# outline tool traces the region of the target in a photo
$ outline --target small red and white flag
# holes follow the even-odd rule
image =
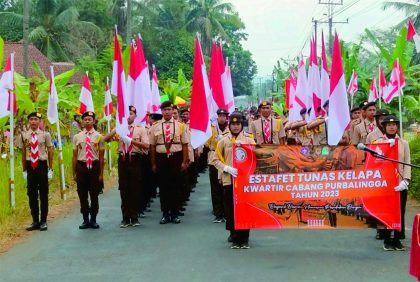
[[[384,99],[385,103],[389,104],[395,96],[396,97],[402,95],[402,91],[400,91],[405,85],[405,81],[402,69],[400,64],[399,63],[398,58],[394,63],[389,82],[385,92],[384,93]]]
[[[348,98],[346,90],[345,78],[341,55],[339,38],[336,32],[335,36],[332,54],[331,75],[329,105],[327,128],[328,144],[334,146],[338,144],[342,137],[350,121]]]
[[[316,47],[315,40],[313,39],[311,40],[310,55],[310,63],[308,75],[310,95],[309,100],[311,101],[310,106],[311,104],[312,109],[310,113],[310,120],[317,118],[317,110],[321,105],[321,87],[320,74],[318,64],[318,60]]]
[[[114,36],[114,53],[113,70],[111,90],[111,94],[116,95],[117,97],[117,103],[116,126],[116,131],[118,135],[123,136],[127,136],[129,132],[128,127],[128,123],[127,118],[129,114],[128,107],[129,105],[125,101],[126,83],[125,78],[125,74],[122,61],[121,51],[116,28],[115,27]]]
[[[195,42],[195,50],[193,70],[193,79],[191,100],[190,115],[191,143],[192,147],[196,148],[204,144],[211,136],[210,112],[212,96],[206,70],[206,68],[202,53],[201,46],[197,35]]]
[[[420,37],[416,31],[414,26],[411,20],[412,19],[408,19],[408,26],[407,37],[407,41],[409,41],[412,39],[414,41],[417,53],[420,53]]]
[[[287,86],[288,88],[286,92],[286,106],[290,113],[290,111],[293,107],[293,103],[296,90],[297,82],[295,71],[292,67],[290,70],[290,76],[288,80],[286,80],[288,85]]]
[[[53,124],[57,122],[58,122],[59,118],[58,117],[58,102],[59,102],[57,90],[55,84],[54,71],[52,66],[51,65],[50,82],[50,87],[49,91],[48,104],[47,117],[50,123]]]
[[[379,66],[379,97],[383,99],[384,99],[384,94],[386,90],[387,85],[385,76],[383,70],[381,66]]]
[[[113,106],[110,89],[109,90],[108,77],[106,83],[105,88],[104,107],[104,119],[107,120],[111,120],[111,119],[113,112]]]
[[[89,80],[88,73],[86,73],[83,80],[83,83],[81,91],[79,98],[80,104],[79,110],[82,114],[87,111],[94,111],[94,109]]]
[[[157,76],[156,69],[155,65],[152,65],[152,74],[151,89],[152,99],[151,104],[152,102],[152,107],[151,112],[154,113],[161,113],[160,104],[160,97],[158,85],[158,80]]]
[[[13,99],[14,111],[15,112],[17,111],[16,102],[16,97],[13,91],[14,87],[13,76],[13,71],[12,58],[14,54],[12,53],[9,57],[3,71],[0,81],[0,117],[6,116],[10,114],[10,99]]]
[[[219,54],[219,50],[220,48],[215,41],[212,47],[209,76],[209,81],[211,92],[213,99],[212,111],[210,114],[211,118],[215,116],[217,109],[222,108],[226,109],[225,107],[226,105],[224,97],[222,82],[222,77],[224,70],[224,63],[219,59],[223,59],[223,54],[221,57]]]
[[[322,63],[321,72],[321,81],[320,85],[321,97],[321,105],[323,106],[325,102],[329,99],[330,87],[330,82],[328,65],[327,60],[326,51],[323,31],[322,33],[322,50],[321,59]]]
[[[375,102],[378,98],[378,93],[376,85],[376,78],[377,77],[373,76],[370,86],[368,100],[368,102]]]
[[[350,80],[347,90],[347,93],[350,95],[354,95],[354,93],[358,91],[358,84],[357,77],[357,73],[353,70]]]
[[[307,107],[307,104],[306,104],[308,100],[307,95],[307,78],[306,73],[305,62],[302,55],[299,64],[297,81],[295,94],[294,96],[292,109],[289,113],[289,121],[296,121],[301,120],[301,117],[300,112],[302,109]]]

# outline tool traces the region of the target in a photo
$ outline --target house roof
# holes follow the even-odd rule
[[[50,65],[54,66],[55,75],[58,75],[73,68],[75,64],[71,62],[52,62],[36,48],[33,44],[29,44],[28,48],[29,66],[29,77],[40,76],[36,70],[32,67],[32,63],[36,62],[45,75],[48,77],[50,73]],[[23,62],[23,43],[11,42],[5,42],[4,47],[4,64],[12,52],[16,53],[15,54],[14,59],[14,70],[20,74],[23,74],[24,63]],[[70,79],[69,83],[81,84],[83,80],[83,74],[78,72]]]

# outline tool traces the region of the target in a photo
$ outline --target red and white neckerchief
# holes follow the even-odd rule
[[[39,157],[39,152],[38,139],[36,133],[37,132],[32,132],[31,139],[31,167],[34,169],[36,169],[38,165]]]
[[[270,120],[266,119],[263,124],[264,124],[263,127],[264,139],[266,143],[270,143],[271,141],[271,135]]]
[[[133,147],[132,143],[129,144],[127,149],[127,146],[124,142],[123,144],[123,149],[124,153],[128,153],[131,156],[133,148]],[[129,133],[126,135],[130,138],[132,138],[134,129],[134,126],[129,125],[128,127]]]
[[[371,133],[376,127],[374,123],[370,123],[368,126],[368,133]]]
[[[171,144],[171,127],[169,122],[167,123],[165,123],[165,143],[167,144],[166,147],[166,152],[168,156],[170,153],[170,148],[169,144]]]
[[[93,161],[92,158],[93,158],[92,153],[92,149],[91,140],[90,136],[91,132],[86,132],[86,145],[85,149],[86,165],[89,170],[90,168],[91,170]]]

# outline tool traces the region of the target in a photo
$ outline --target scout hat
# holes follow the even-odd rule
[[[384,109],[378,109],[375,114],[374,117],[384,116],[388,116],[390,115],[388,110]]]
[[[356,112],[354,111],[359,111],[360,109],[360,107],[355,107],[351,109],[350,112],[351,113]]]
[[[241,112],[236,111],[232,113],[229,117],[229,123],[241,123],[242,125],[243,121],[243,116]]]
[[[364,110],[364,106],[368,104],[368,103],[369,102],[366,101],[362,102],[359,106],[359,108],[362,110]]]
[[[29,114],[27,118],[28,119],[30,119],[32,117],[36,117],[40,119],[42,118],[42,114],[38,112],[33,112]]]
[[[95,119],[95,113],[92,111],[87,111],[82,114],[82,119],[83,119],[88,116],[93,117],[91,118]]]
[[[392,115],[387,115],[389,116],[386,116],[384,120],[381,122],[383,123],[381,123],[384,128],[386,127],[384,126],[388,123],[393,122],[397,123],[397,126],[399,126],[399,122],[398,118]]]
[[[270,107],[272,105],[271,102],[267,101],[264,101],[260,103],[258,109],[262,108],[261,107],[269,105]]]
[[[129,111],[131,111],[135,113],[136,115],[136,108],[133,106],[129,106]]]
[[[219,108],[216,113],[218,115],[222,114],[227,115],[229,115],[228,111],[227,111],[223,108]]]
[[[161,103],[161,109],[168,108],[166,107],[171,107],[171,108],[175,105],[171,104],[173,103],[169,101],[165,101]]]
[[[364,105],[362,109],[365,110],[370,107],[373,106],[377,107],[376,106],[376,102],[368,102],[365,104]]]

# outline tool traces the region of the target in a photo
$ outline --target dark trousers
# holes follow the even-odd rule
[[[181,173],[181,166],[183,159],[183,155],[182,151],[171,154],[168,158],[166,154],[156,154],[157,176],[160,194],[160,199],[161,209],[165,216],[166,215],[171,212],[176,214],[181,204],[180,196],[182,192],[183,179],[185,179],[183,173]]]
[[[227,186],[223,186],[224,196],[223,195],[224,200],[224,204],[226,215],[226,229],[230,231],[232,240],[232,243],[239,244],[248,243],[250,230],[249,229],[235,230],[234,225],[234,212],[233,189],[233,185],[229,185]]]
[[[383,231],[384,238],[384,242],[390,244],[388,243],[392,243],[391,238],[391,232],[394,231],[394,237],[393,241],[396,242],[405,237],[405,214],[408,191],[404,190],[400,192],[400,203],[401,223],[401,231],[388,229]]]
[[[209,175],[210,181],[211,195],[213,210],[213,214],[217,217],[224,217],[223,196],[223,187],[220,183],[218,179],[218,171],[216,167],[212,165],[209,165]]]
[[[151,168],[150,157],[147,155],[142,155],[141,158],[141,169],[142,183],[142,187],[139,200],[140,202],[140,211],[142,211],[147,208],[146,207],[154,193],[153,178],[153,173]]]
[[[92,168],[88,169],[85,162],[78,161],[76,166],[77,180],[77,190],[80,202],[81,210],[80,208],[81,213],[86,217],[90,212],[91,216],[96,216],[98,212],[99,208],[99,202],[98,197],[100,190],[101,186],[99,180],[100,170],[100,166],[99,161],[93,161]],[[90,205],[89,202],[89,196],[90,198]]]
[[[118,166],[119,186],[121,201],[121,206],[122,214],[124,219],[136,219],[140,209],[141,193],[143,187],[141,170],[142,162],[140,155],[132,155],[131,157],[127,154],[124,156],[120,155],[118,161]]]
[[[48,183],[48,170],[47,161],[38,161],[38,165],[34,170],[31,166],[31,162],[26,160],[27,178],[27,193],[29,200],[29,204],[31,211],[33,222],[40,222],[39,213],[39,204],[40,201],[41,218],[41,222],[46,222],[48,213],[48,194],[49,190]],[[39,196],[39,202],[38,201],[38,194]]]

